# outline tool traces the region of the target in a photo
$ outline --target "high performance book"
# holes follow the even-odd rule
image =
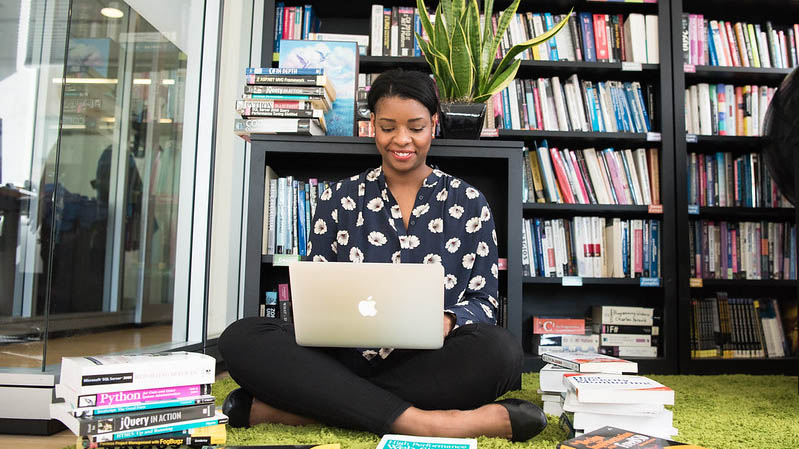
[[[564,375],[563,380],[569,391],[575,392],[578,401],[592,403],[609,403],[632,404],[643,403],[673,405],[675,394],[672,389],[646,377],[638,376],[594,373],[590,374],[582,373],[569,373]]]
[[[170,401],[194,398],[211,394],[211,384],[172,386],[137,390],[113,390],[97,393],[80,395],[73,389],[59,382],[55,387],[55,396],[63,399],[77,410],[83,409],[88,410],[126,405],[133,405],[153,402]]]
[[[597,448],[610,449],[662,449],[674,447],[681,449],[706,449],[700,446],[682,443],[667,439],[659,438],[640,433],[633,432],[609,426],[607,426],[588,433],[562,442],[557,445],[557,449],[593,449]]]
[[[62,357],[60,382],[80,395],[113,391],[123,391],[174,386],[178,384],[185,385],[213,384],[215,380],[215,359],[207,355],[189,352],[167,352],[146,354],[111,356],[79,357]]]
[[[541,355],[544,362],[551,363],[581,373],[637,373],[637,363],[610,356],[595,353],[581,352],[545,352]]]
[[[183,422],[199,419],[214,417],[215,407],[213,403],[166,409],[147,410],[136,412],[77,418],[70,413],[69,406],[65,403],[51,404],[51,417],[60,421],[68,427],[75,435],[100,435],[110,433],[119,432]]]
[[[384,434],[375,449],[477,449],[477,440],[472,438],[455,438],[433,437],[424,437],[394,434]]]

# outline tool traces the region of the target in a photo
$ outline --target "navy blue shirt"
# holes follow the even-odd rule
[[[309,246],[309,255],[316,261],[407,263],[441,263],[445,269],[444,285],[445,289],[444,311],[456,317],[454,328],[469,323],[496,323],[498,287],[498,256],[496,231],[490,208],[484,196],[478,190],[461,180],[436,169],[425,179],[417,195],[406,230],[399,205],[387,187],[382,169],[378,167],[339,182],[322,193],[316,207]],[[363,350],[364,357],[371,359],[378,354],[384,359],[391,349]]]

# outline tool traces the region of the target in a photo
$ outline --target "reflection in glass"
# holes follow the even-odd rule
[[[0,97],[13,99],[15,89],[25,88],[17,107],[0,106],[3,129],[0,150],[0,184],[10,183],[2,188],[0,220],[0,367],[41,367],[59,362],[62,356],[117,352],[171,341],[178,201],[188,55],[173,42],[175,33],[159,31],[133,8],[120,1],[91,0],[55,1],[35,0],[23,3],[10,30],[28,46],[26,55],[0,60]],[[186,9],[196,9],[200,2],[179,1]],[[51,30],[49,38],[32,39],[41,31]],[[15,126],[21,120],[28,126]],[[108,8],[122,12],[110,14]]]

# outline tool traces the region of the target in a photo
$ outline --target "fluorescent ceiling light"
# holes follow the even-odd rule
[[[149,79],[133,79],[133,84],[136,85],[149,85],[151,84],[151,80]]]
[[[106,7],[101,9],[101,14],[109,18],[117,19],[123,17],[123,12],[119,9],[111,7]]]
[[[117,84],[118,80],[117,79],[103,78],[73,78],[67,77],[65,80],[67,84]],[[58,78],[53,78],[53,84],[62,84],[62,78]]]
[[[175,84],[175,80],[173,79],[163,79],[162,82],[163,85],[173,85]]]

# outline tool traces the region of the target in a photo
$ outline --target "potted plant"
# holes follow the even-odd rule
[[[501,41],[517,10],[520,0],[515,0],[501,13],[495,35],[491,22],[493,0],[485,0],[485,23],[481,32],[479,7],[476,0],[440,0],[436,12],[435,25],[431,21],[423,0],[416,0],[423,28],[430,40],[426,41],[416,32],[416,38],[435,78],[438,87],[441,106],[439,116],[443,138],[478,138],[482,129],[487,100],[503,89],[514,79],[522,61],[514,58],[522,52],[551,38],[568,22],[567,18],[545,33],[522,43],[512,46],[499,63],[495,65],[495,56]]]

